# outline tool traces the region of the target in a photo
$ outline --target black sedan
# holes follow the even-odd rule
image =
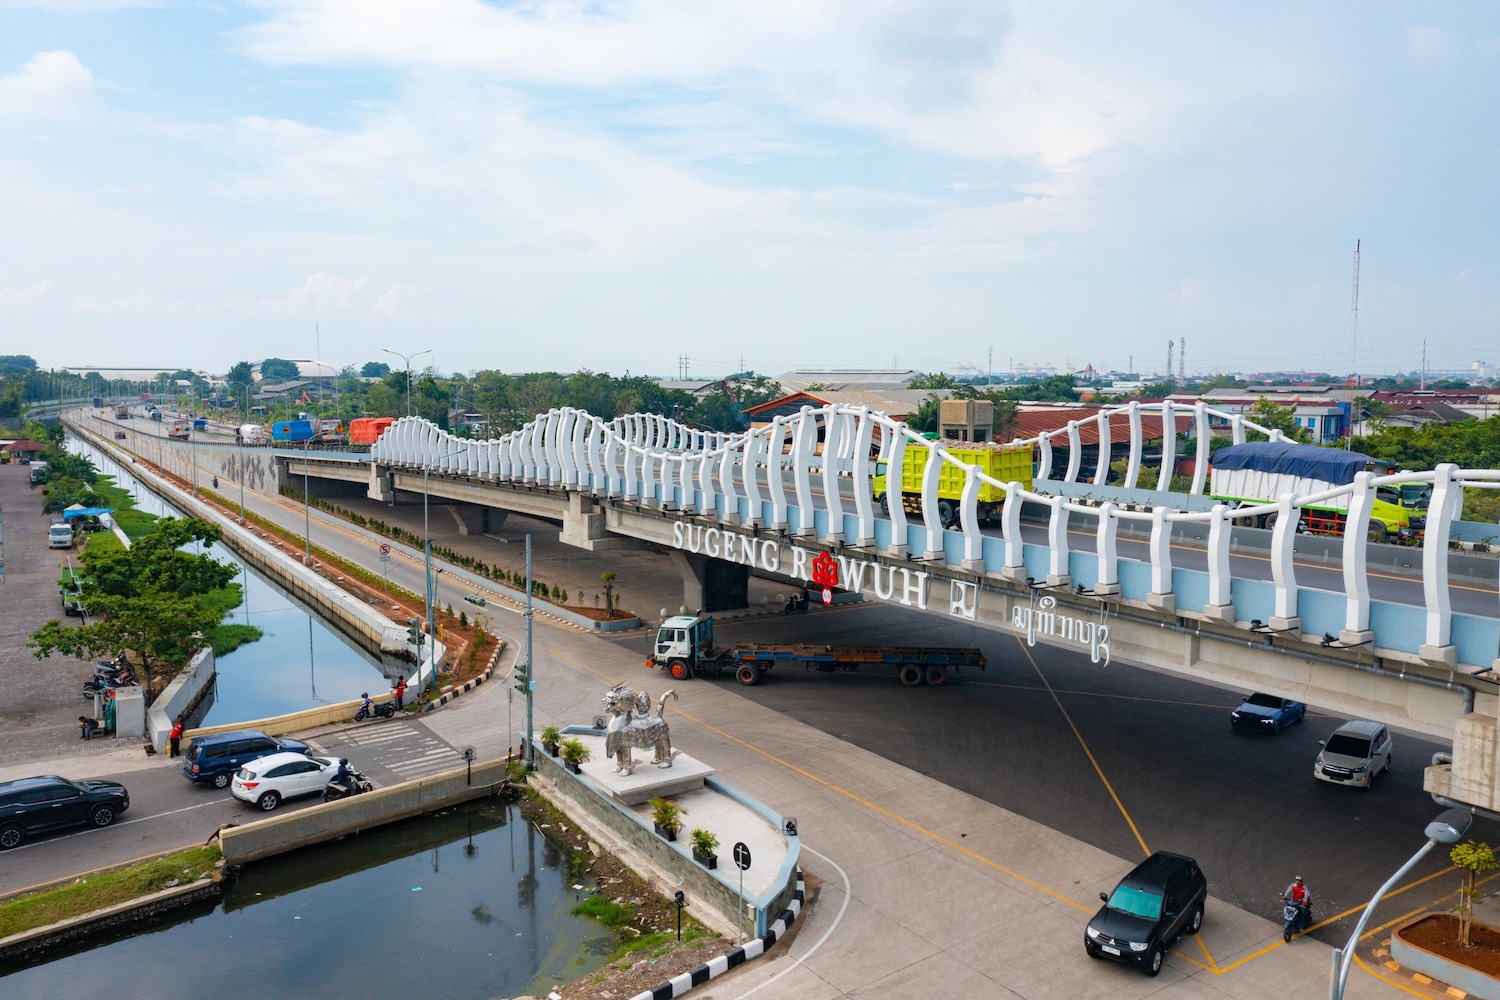
[[[1307,708],[1304,703],[1266,693],[1256,693],[1248,696],[1242,704],[1231,713],[1231,725],[1233,729],[1243,729],[1265,732],[1275,735],[1288,726],[1303,720]]]
[[[18,779],[0,783],[0,850],[18,847],[27,836],[73,826],[88,825],[100,828],[109,826],[117,816],[129,808],[129,793],[121,783],[104,780],[75,781],[53,775]]]

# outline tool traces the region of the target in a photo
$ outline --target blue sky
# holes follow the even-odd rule
[[[462,0],[262,0],[250,4],[125,0],[0,1],[0,353],[30,353],[43,364],[182,365],[222,372],[237,360],[317,355],[339,366],[432,347],[442,371],[576,369],[672,375],[684,353],[695,376],[837,364],[977,372],[1012,364],[1162,371],[1168,339],[1186,338],[1189,371],[1292,369],[1386,373],[1417,368],[1424,339],[1432,369],[1500,361],[1500,258],[1497,205],[1500,9],[1489,3],[1085,3],[982,0],[645,0],[491,3]],[[1350,313],[1354,241],[1363,241],[1359,320]]]

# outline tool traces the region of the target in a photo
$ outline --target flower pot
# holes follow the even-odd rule
[[[549,755],[555,758],[559,755],[559,744],[543,744],[544,748]]]
[[[693,855],[694,860],[709,870],[713,870],[717,868],[717,855],[703,855],[694,850]]]
[[[570,762],[565,762],[566,769],[572,773],[577,774],[581,774],[581,766],[578,764]]]
[[[676,839],[676,828],[664,828],[659,824],[653,824],[655,832],[664,839],[673,843]]]

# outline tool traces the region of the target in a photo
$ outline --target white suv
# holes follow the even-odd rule
[[[1343,724],[1325,741],[1320,741],[1323,749],[1318,753],[1314,768],[1314,776],[1318,779],[1338,784],[1352,785],[1369,788],[1375,775],[1390,768],[1393,741],[1385,724],[1367,720],[1353,720]]]

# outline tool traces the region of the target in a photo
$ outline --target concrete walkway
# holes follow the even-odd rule
[[[675,745],[714,766],[722,778],[799,822],[806,870],[822,881],[822,893],[789,949],[704,986],[693,996],[833,998],[989,997],[1056,998],[1323,998],[1328,992],[1329,947],[1309,938],[1283,945],[1278,925],[1211,898],[1201,936],[1179,941],[1158,979],[1084,956],[1082,931],[1101,890],[1107,890],[1135,861],[1116,857],[873,755],[743,698],[730,686],[689,680],[676,685],[682,700],[667,709]],[[638,651],[561,625],[536,625],[537,725],[587,722],[597,714],[604,688],[623,677],[658,694],[666,679],[643,671]],[[503,756],[509,736],[504,720],[522,704],[509,705],[507,686],[487,685],[425,720],[433,731],[455,746],[475,746],[480,759]],[[1346,995],[1353,999],[1429,995],[1387,973],[1355,968]],[[366,540],[336,527],[320,527],[314,512],[313,540],[379,572],[376,553]],[[631,569],[632,580],[657,579],[642,591],[670,592],[677,578],[664,554],[654,570],[644,558]],[[247,505],[300,531],[303,512],[274,498],[256,497]],[[520,621],[496,606],[493,622],[514,650],[521,648]],[[393,568],[392,579],[420,591],[419,566]],[[458,605],[464,592],[439,578],[440,600]],[[457,535],[442,542],[458,551],[487,541]],[[519,531],[519,519],[511,520],[506,535]]]

